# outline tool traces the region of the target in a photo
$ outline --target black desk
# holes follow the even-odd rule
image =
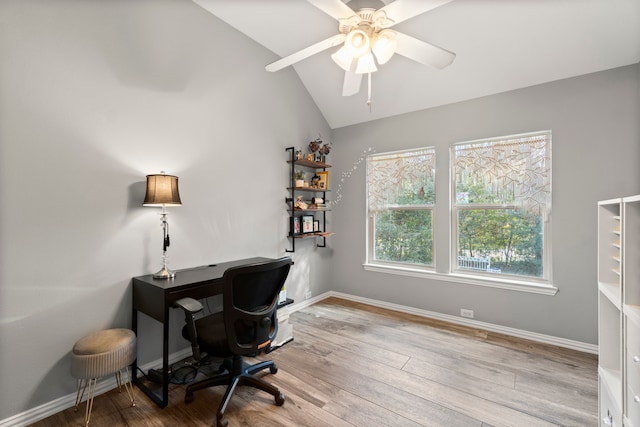
[[[205,266],[182,270],[178,270],[174,279],[154,279],[152,274],[133,278],[132,330],[137,334],[138,312],[142,312],[163,324],[163,370],[163,381],[161,385],[161,396],[137,377],[137,359],[132,366],[134,383],[157,404],[162,408],[166,407],[168,403],[168,390],[169,380],[168,376],[169,336],[169,310],[177,300],[186,297],[201,299],[223,293],[222,279],[225,271],[231,267],[271,260],[267,258],[257,257],[248,259],[226,262],[211,266]]]

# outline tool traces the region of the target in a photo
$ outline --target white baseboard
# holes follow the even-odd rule
[[[0,421],[0,427],[22,427],[36,422],[74,406],[76,397],[76,391],[72,393],[24,412]],[[115,375],[98,379],[95,392],[96,397],[117,387]],[[169,356],[169,364],[174,363],[183,359],[191,355],[191,347],[175,352]],[[143,372],[147,372],[149,369],[162,367],[162,359],[157,359],[139,367]],[[84,412],[84,401],[80,406],[80,411]],[[94,405],[100,405],[99,398]],[[134,396],[140,390],[134,390]],[[136,375],[132,372],[131,375]]]
[[[372,299],[352,295],[333,291],[328,292],[304,301],[290,305],[290,312],[294,312],[330,297],[335,297],[401,312],[470,327],[488,331],[526,339],[541,343],[548,344],[592,354],[598,354],[598,346],[596,345],[537,333],[503,326],[482,322],[475,320],[420,309]]]
[[[593,354],[598,354],[598,346],[596,345],[522,330],[439,313],[396,304],[333,291],[329,291],[318,296],[287,306],[289,313],[293,313],[330,297],[334,297],[424,317],[443,321],[530,340]],[[11,417],[0,421],[0,427],[20,427],[34,423],[71,407],[75,404],[76,392]],[[114,376],[97,381],[96,396],[113,389],[117,386]],[[186,348],[170,355],[170,363],[174,363],[191,355],[191,348]],[[162,366],[161,358],[139,367],[145,372],[152,368],[158,368]]]

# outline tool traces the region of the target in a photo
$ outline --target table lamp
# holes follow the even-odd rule
[[[178,187],[178,176],[166,175],[163,170],[161,174],[147,175],[147,182],[146,193],[143,206],[161,207],[161,225],[163,229],[163,246],[162,269],[152,276],[157,279],[171,279],[175,277],[175,273],[167,268],[167,249],[170,245],[169,229],[169,225],[167,221],[167,215],[166,206],[181,206],[181,202]]]

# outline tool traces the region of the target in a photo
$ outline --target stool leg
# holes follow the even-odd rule
[[[88,427],[91,415],[95,392],[97,382],[97,378],[93,378],[88,380],[88,384],[89,388],[87,397],[85,413],[85,426]]]
[[[118,390],[121,394],[122,390],[122,379],[121,370],[116,372],[115,371],[115,376]]]
[[[76,398],[75,405],[75,411],[79,411],[79,405],[83,397],[87,386],[88,380],[78,379],[78,385]]]
[[[124,370],[127,376],[127,380],[123,382],[122,375],[122,370],[117,371],[115,375],[119,390],[119,392],[122,392],[122,388],[123,384],[131,402],[131,406],[135,408],[136,404],[134,398],[132,381],[129,369],[127,366]]]

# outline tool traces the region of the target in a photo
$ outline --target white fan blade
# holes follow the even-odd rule
[[[265,67],[266,70],[272,72],[278,71],[286,67],[309,57],[327,49],[338,45],[344,42],[346,36],[343,34],[338,34],[294,53],[270,64]]]
[[[397,0],[380,9],[380,10],[385,12],[388,18],[393,21],[393,25],[397,24],[443,5],[453,0]]]
[[[353,10],[342,1],[340,0],[306,0],[310,3],[330,16],[337,20],[347,18],[357,14]]]
[[[356,74],[354,70],[355,66],[352,66],[350,71],[346,71],[343,84],[343,89],[342,96],[351,96],[358,93],[360,89],[361,82],[363,74]]]
[[[396,36],[397,44],[396,53],[420,63],[440,69],[444,68],[452,63],[456,56],[455,53],[417,39],[402,33],[396,32]]]

